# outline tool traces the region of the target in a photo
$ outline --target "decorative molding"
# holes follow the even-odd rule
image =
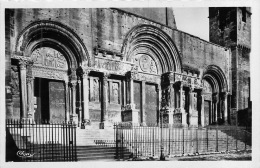
[[[98,55],[98,53],[102,53],[103,57],[106,57],[107,54],[114,56],[112,57],[118,56],[122,58],[123,57],[122,53],[115,51],[99,47],[94,47],[93,50],[94,51],[94,55]]]
[[[91,65],[91,60],[89,54],[85,45],[83,41],[74,30],[63,24],[59,22],[48,20],[40,20],[34,22],[30,24],[21,31],[17,37],[15,47],[15,52],[20,55],[23,55],[23,53],[30,42],[32,33],[35,33],[35,30],[42,32],[45,31],[51,31],[64,36],[68,39],[66,40],[71,40],[71,44],[74,44],[75,49],[76,47],[77,55],[79,56],[78,60],[82,61],[82,62],[87,59],[89,65]],[[60,41],[65,43],[67,42],[65,41]]]
[[[35,77],[46,78],[60,80],[65,80],[67,77],[68,76],[66,71],[64,71],[48,68],[46,68],[34,66],[32,68],[32,75]]]
[[[95,70],[101,72],[108,72],[112,74],[116,74],[123,75],[128,71],[130,71],[132,68],[133,64],[116,60],[106,59],[98,57],[96,57],[95,60],[95,64],[93,68],[93,70]]]

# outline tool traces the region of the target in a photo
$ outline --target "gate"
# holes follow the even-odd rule
[[[33,122],[33,123],[29,121],[25,123],[20,120],[6,120],[6,161],[23,162],[42,162],[49,161],[47,162],[64,161],[76,161],[76,125],[70,122],[66,123],[64,122],[60,123],[38,122]]]

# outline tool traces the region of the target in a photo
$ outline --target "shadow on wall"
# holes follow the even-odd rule
[[[238,126],[244,126],[248,128],[251,128],[252,126],[252,112],[251,108],[245,108],[247,109],[240,110],[237,112],[238,122]]]
[[[15,161],[13,162],[21,161],[19,157],[18,157],[16,153],[17,153],[19,149],[18,148],[16,145],[16,144],[13,138],[8,129],[6,129],[6,162]]]

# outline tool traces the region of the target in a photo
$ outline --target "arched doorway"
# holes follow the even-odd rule
[[[34,77],[34,107],[35,115],[34,120],[46,120],[52,122],[59,122],[67,120],[66,111],[66,97],[65,82],[68,78],[68,64],[65,58],[62,53],[55,49],[50,47],[39,47],[32,52],[31,57],[33,62],[32,73]]]
[[[203,80],[204,86],[203,84],[204,104],[204,120],[206,125],[223,124],[228,124],[228,115],[227,96],[229,94],[228,90],[228,86],[226,78],[222,70],[218,67],[214,65],[209,65],[206,69],[203,75]]]
[[[21,118],[27,120],[48,120],[53,122],[74,120],[72,121],[81,121],[82,111],[82,95],[84,95],[86,100],[88,100],[86,95],[87,94],[82,94],[82,82],[83,84],[82,74],[77,73],[78,69],[87,68],[90,63],[89,56],[85,46],[76,33],[66,26],[56,22],[48,21],[42,21],[38,22],[34,22],[28,26],[19,34],[16,45],[16,54],[12,58],[19,67],[20,73],[20,80],[21,92],[20,96]]]
[[[144,25],[139,25],[130,30],[126,37],[122,48],[123,60],[133,63],[133,69],[127,73],[127,102],[122,111],[123,117],[123,121],[128,121],[146,124],[154,124],[159,123],[162,96],[167,97],[167,101],[170,106],[168,109],[168,113],[165,115],[163,120],[166,122],[173,122],[173,114],[175,106],[174,103],[169,103],[174,101],[174,92],[175,86],[172,85],[176,81],[171,81],[173,83],[169,83],[165,81],[161,81],[163,73],[168,77],[166,73],[181,73],[181,59],[178,51],[170,36],[155,26],[142,24]],[[172,77],[171,80],[175,80]]]

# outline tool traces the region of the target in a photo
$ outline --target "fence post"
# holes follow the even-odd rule
[[[236,139],[235,137],[236,141],[236,152],[238,150],[237,145],[237,141],[238,137],[237,132],[237,126],[236,129]]]
[[[218,152],[218,128],[217,126],[216,133],[216,152]]]
[[[227,142],[227,147],[226,151],[228,151],[228,133],[226,134],[227,136],[226,135],[227,141],[226,139]]]
[[[183,131],[183,155],[184,153],[184,127],[182,133]]]
[[[206,128],[206,137],[207,149],[207,153],[208,151],[208,128]]]
[[[115,124],[114,126],[115,134],[116,148],[116,159],[119,159],[119,155],[118,151],[119,153],[118,148],[118,125]]]
[[[198,153],[198,127],[196,130],[196,153]]]
[[[247,150],[247,146],[246,148],[247,142],[247,134],[245,133],[247,133],[244,129],[245,142],[245,150]]]

